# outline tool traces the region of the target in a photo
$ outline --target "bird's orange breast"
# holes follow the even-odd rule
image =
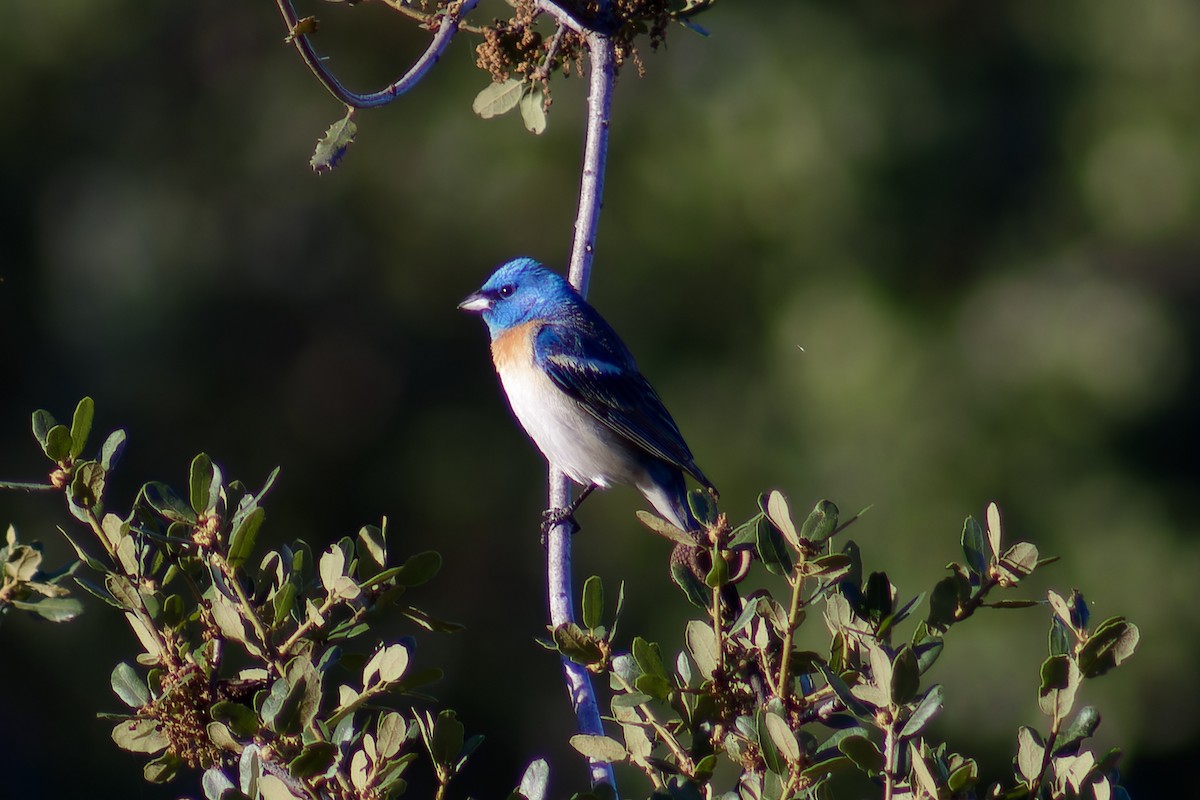
[[[534,320],[509,329],[493,340],[491,350],[495,366],[499,372],[526,369],[532,364],[533,354],[533,337],[539,324]]]

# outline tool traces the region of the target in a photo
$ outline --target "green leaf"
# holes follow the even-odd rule
[[[1043,742],[1037,732],[1031,728],[1023,726],[1018,729],[1018,743],[1017,766],[1019,774],[1028,785],[1041,773],[1044,750]]]
[[[655,698],[651,695],[639,692],[632,692],[630,693],[614,695],[611,700],[611,706],[614,708],[628,708],[637,707],[649,702]]]
[[[712,566],[706,575],[704,581],[705,585],[711,589],[719,588],[729,582],[730,575],[729,570],[729,565],[719,553],[712,553]]]
[[[789,575],[792,570],[792,562],[782,537],[775,525],[765,518],[761,518],[756,529],[756,548],[764,565],[769,572],[778,575]]]
[[[69,597],[48,597],[34,602],[15,600],[10,601],[12,606],[20,610],[34,613],[51,622],[67,622],[80,615],[84,609],[78,599]]]
[[[410,660],[409,650],[403,644],[393,644],[381,649],[371,660],[377,670],[381,681],[385,683],[393,683],[401,679],[407,670]]]
[[[143,769],[144,779],[150,783],[165,783],[174,779],[185,764],[183,760],[177,756],[167,753],[147,763]]]
[[[1048,638],[1048,648],[1050,656],[1067,656],[1071,651],[1071,633],[1064,622],[1056,615],[1052,620]]]
[[[712,677],[717,668],[719,653],[715,634],[711,626],[698,620],[692,620],[687,623],[685,634],[686,644],[702,676],[707,679]]]
[[[125,431],[118,430],[111,433],[102,445],[100,463],[106,472],[111,471],[119,459],[125,445],[127,437]]]
[[[667,678],[667,673],[661,655],[659,646],[655,643],[651,643],[639,636],[634,638],[632,645],[632,654],[640,670],[644,674]]]
[[[434,724],[430,746],[430,754],[436,763],[451,766],[455,765],[459,758],[459,754],[463,747],[465,729],[453,710],[443,710],[439,714]]]
[[[1076,751],[1084,740],[1093,736],[1100,724],[1101,718],[1097,709],[1093,706],[1083,706],[1076,715],[1070,724],[1056,741],[1056,754]]]
[[[318,141],[309,164],[316,173],[325,173],[338,166],[349,147],[354,141],[357,131],[357,126],[354,120],[354,109],[348,108],[345,116],[330,126],[325,133]]]
[[[816,544],[821,544],[829,539],[837,528],[839,516],[839,508],[832,502],[824,499],[818,502],[803,524],[799,534],[801,538]]]
[[[898,705],[906,704],[915,698],[919,690],[920,684],[920,672],[916,656],[911,646],[905,645],[898,652],[892,665],[893,669],[891,679],[890,693],[892,702]]]
[[[139,753],[154,754],[162,751],[169,745],[169,741],[164,733],[160,730],[159,723],[152,719],[137,719],[121,722],[113,728],[111,736],[115,744],[125,750]]]
[[[106,474],[103,468],[98,462],[92,461],[77,463],[70,487],[70,497],[72,502],[85,509],[92,510],[100,503],[104,490]]]
[[[50,459],[56,462],[63,462],[68,459],[73,444],[70,431],[65,425],[56,425],[47,432],[44,452]]]
[[[940,631],[946,631],[956,620],[956,613],[959,606],[959,579],[955,576],[947,576],[939,581],[933,589],[930,596],[929,611],[926,621],[929,628]]]
[[[243,738],[247,738],[257,733],[260,727],[258,717],[252,709],[241,703],[228,700],[222,700],[213,705],[210,712],[214,720],[223,723],[235,734]]]
[[[602,580],[599,576],[592,575],[585,581],[582,594],[582,615],[584,626],[589,629],[594,629],[601,625],[603,612],[604,594]]]
[[[1000,558],[1001,552],[1002,529],[1000,512],[996,503],[992,502],[987,506],[986,513],[987,537],[992,560]]]
[[[302,780],[325,774],[334,763],[338,750],[337,746],[330,742],[317,741],[306,745],[299,754],[288,765],[288,771],[294,778]]]
[[[916,655],[919,673],[924,675],[941,654],[944,647],[944,640],[938,636],[927,636],[913,644],[913,650]]]
[[[477,94],[472,105],[472,110],[483,119],[489,119],[506,113],[517,107],[524,93],[524,85],[519,81],[511,78],[501,82],[490,84]]]
[[[111,675],[110,681],[112,689],[124,703],[132,708],[137,709],[148,704],[151,700],[151,696],[146,684],[130,664],[121,661],[114,669]]]
[[[961,541],[967,564],[972,573],[982,576],[987,574],[989,561],[985,548],[984,531],[974,517],[968,516],[964,524]]]
[[[1042,712],[1058,720],[1063,720],[1071,710],[1081,677],[1078,667],[1068,656],[1049,656],[1041,665],[1041,684],[1039,690],[1039,704]]]
[[[873,619],[881,621],[893,612],[895,605],[895,589],[885,572],[873,572],[868,577],[865,589],[865,606],[868,613]]]
[[[998,565],[1001,575],[1014,584],[1033,572],[1038,562],[1038,550],[1033,544],[1026,542],[1019,542],[1008,549],[1002,556]]]
[[[1136,625],[1128,622],[1123,617],[1113,617],[1103,622],[1089,638],[1079,652],[1078,659],[1079,668],[1085,677],[1090,678],[1098,677],[1117,667],[1134,653],[1140,638],[1140,632]]]
[[[940,794],[937,781],[934,776],[921,752],[921,749],[916,741],[910,741],[908,752],[916,785],[920,787],[921,791],[917,796],[938,798]]]
[[[72,460],[78,458],[85,448],[91,429],[94,417],[94,403],[91,397],[84,397],[79,402],[75,410],[70,431],[71,443],[69,455]]]
[[[689,510],[698,523],[703,527],[710,527],[716,524],[719,514],[719,510],[710,492],[706,490],[692,490],[687,493],[687,502]]]
[[[265,518],[265,509],[260,506],[242,517],[229,539],[227,561],[230,567],[239,568],[245,564],[252,554],[255,544],[257,534]]]
[[[603,654],[593,637],[588,634],[575,623],[564,623],[554,628],[551,632],[555,648],[563,655],[575,662],[585,666],[599,662],[603,659]]]
[[[279,627],[284,621],[288,619],[295,605],[297,589],[293,583],[288,581],[281,586],[272,599],[273,609],[273,627]]]
[[[530,763],[523,774],[517,792],[527,800],[545,800],[549,777],[549,767],[546,759],[537,759]]]
[[[422,585],[432,579],[440,570],[442,566],[442,556],[436,551],[429,550],[419,553],[407,559],[394,576],[397,584],[403,586],[411,588]]]
[[[286,679],[280,678],[273,683],[269,693],[263,702],[260,713],[263,722],[272,730],[283,735],[289,735],[298,732],[300,719],[300,707],[305,687],[301,685],[290,685]]]
[[[228,792],[237,792],[236,788],[220,768],[214,766],[205,771],[202,778],[202,787],[207,800],[223,800]]]
[[[605,763],[614,763],[624,761],[628,755],[624,746],[614,739],[603,735],[577,734],[570,738],[570,745],[582,755],[592,760]]]
[[[710,605],[711,594],[686,564],[676,562],[672,562],[670,568],[672,580],[681,590],[690,603],[701,609],[708,610]]]
[[[696,547],[695,537],[654,514],[644,510],[638,510],[635,515],[639,521],[653,532],[675,543],[690,547]]]
[[[359,558],[359,576],[365,579],[385,569],[387,565],[387,551],[385,534],[382,528],[371,525],[361,527],[357,535],[358,545],[356,551]]]
[[[884,756],[876,745],[866,737],[860,736],[849,736],[838,742],[838,749],[849,758],[862,770],[872,775],[880,773],[884,767]]]
[[[239,782],[241,790],[248,797],[255,800],[259,797],[259,782],[262,776],[262,762],[258,745],[249,745],[242,751],[239,763]]]
[[[192,509],[197,515],[210,513],[215,507],[219,491],[219,471],[214,466],[208,454],[200,453],[193,460],[190,467],[189,477],[190,499]]]
[[[161,516],[173,522],[180,522],[190,525],[196,524],[196,516],[189,503],[182,499],[173,488],[163,482],[152,482],[146,484],[142,490],[142,495],[149,506]]]
[[[973,759],[968,759],[961,766],[950,772],[946,783],[951,792],[956,796],[964,793],[979,781],[979,768],[977,762]]]
[[[800,537],[796,530],[788,503],[785,496],[777,490],[772,490],[765,499],[765,505],[760,497],[760,506],[769,520],[792,547],[798,551],[800,550]]]
[[[826,779],[833,775],[851,770],[856,766],[851,759],[842,755],[838,755],[820,762],[808,767],[801,772],[801,776],[812,782]]]
[[[50,412],[40,409],[33,412],[32,417],[32,432],[40,446],[45,450],[48,443],[48,434],[51,429],[57,426],[58,423]]]
[[[666,700],[671,692],[671,685],[667,678],[657,675],[642,674],[637,677],[634,682],[634,686],[638,691],[649,695],[657,699]]]
[[[795,735],[783,717],[773,712],[766,712],[763,716],[759,728],[761,734],[765,730],[779,754],[788,765],[794,764],[799,761],[801,753],[798,742]],[[779,774],[787,774],[786,769]]]
[[[539,135],[545,131],[547,122],[546,114],[544,106],[544,93],[539,85],[533,85],[529,90],[522,93],[519,100],[519,107],[524,125],[529,132]]]
[[[408,727],[400,713],[393,710],[382,715],[377,725],[377,749],[381,758],[390,759],[398,753],[403,745],[407,735]]]
[[[906,738],[917,736],[926,726],[941,710],[944,704],[944,691],[940,684],[931,687],[926,693],[900,731],[901,738]]]
[[[873,715],[870,709],[854,696],[845,682],[840,676],[830,670],[828,666],[818,661],[816,665],[830,687],[846,707],[847,711],[860,718],[873,720]]]

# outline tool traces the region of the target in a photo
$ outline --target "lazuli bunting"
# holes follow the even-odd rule
[[[661,515],[685,532],[700,528],[688,508],[684,472],[715,492],[712,482],[700,471],[678,428],[651,385],[639,371],[630,352],[613,329],[564,278],[530,258],[516,258],[497,269],[481,288],[458,304],[461,310],[480,314],[488,327],[494,364],[514,414],[547,460],[584,489],[568,513],[593,489],[620,484],[635,486]]]

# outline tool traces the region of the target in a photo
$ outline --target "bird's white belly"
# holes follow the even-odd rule
[[[615,434],[580,408],[577,402],[562,392],[532,361],[531,340],[527,332],[514,329],[493,344],[493,352],[497,371],[514,414],[547,460],[579,484],[607,487],[615,483],[635,484],[641,476],[633,474],[625,445]]]

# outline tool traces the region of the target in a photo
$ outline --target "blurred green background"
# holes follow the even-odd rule
[[[1101,706],[1100,745],[1121,743],[1133,796],[1159,796],[1181,785],[1200,738],[1197,500],[1200,381],[1200,7],[1190,0],[984,3],[726,1],[701,19],[711,38],[673,30],[667,52],[645,53],[646,78],[627,68],[617,86],[608,179],[591,298],[637,353],[734,517],[749,516],[759,490],[780,486],[801,509],[826,496],[848,513],[874,505],[850,534],[908,597],[929,590],[954,558],[963,517],[998,501],[1009,533],[1064,557],[1027,590],[1083,588],[1098,619],[1120,612],[1142,627],[1142,648],[1126,668],[1086,686],[1082,700]],[[191,456],[205,450],[231,475],[255,484],[281,465],[265,531],[322,545],[387,515],[396,551],[442,550],[447,567],[417,602],[470,628],[467,634],[423,640],[422,656],[449,669],[439,696],[487,739],[461,792],[498,797],[537,755],[551,757],[555,797],[581,787],[583,771],[564,744],[572,724],[556,661],[532,642],[544,625],[542,557],[536,528],[545,493],[542,461],[511,420],[489,363],[483,326],[454,308],[503,259],[526,253],[561,268],[570,244],[581,147],[582,81],[558,79],[548,132],[535,139],[514,115],[483,122],[469,108],[488,77],[473,67],[473,37],[462,36],[421,86],[386,110],[361,114],[359,139],[338,171],[318,178],[306,166],[313,142],[342,113],[288,47],[273,4],[54,0],[10,4],[1,33],[0,323],[5,343],[0,428],[1,477],[35,480],[44,470],[27,418],[39,406],[65,417],[84,393],[97,399],[97,428],[126,427],[131,441],[112,492],[119,508],[145,479],[183,483]],[[169,797],[197,793],[194,781],[157,789],[141,782],[141,758],[116,751],[95,711],[117,709],[107,672],[135,643],[120,621],[93,602],[79,622],[57,627],[10,616],[0,628],[0,797]],[[998,770],[1013,756],[1017,724],[1044,726],[1035,696],[1049,611],[997,613],[954,632],[932,678],[948,690],[938,733]],[[676,649],[687,610],[665,575],[669,545],[636,525],[636,493],[616,489],[585,504],[575,570],[630,584],[625,627]],[[427,36],[380,5],[324,6],[318,44],[349,86],[373,90],[404,70]],[[72,522],[50,497],[1,494],[0,521],[68,558],[54,526]],[[806,645],[819,647],[825,630],[814,616]],[[485,3],[476,20],[504,11]]]

